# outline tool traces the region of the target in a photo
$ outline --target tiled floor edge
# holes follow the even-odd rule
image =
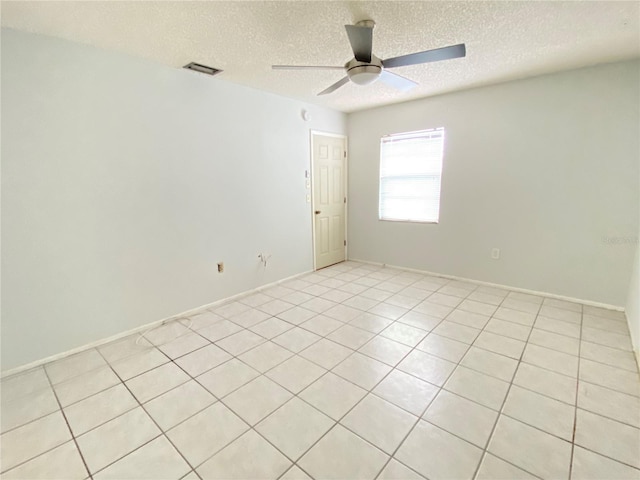
[[[439,277],[454,280],[462,281],[484,286],[493,287],[521,293],[546,297],[564,301],[612,310],[624,312],[624,307],[572,297],[546,292],[544,292],[506,285],[483,281],[470,278],[457,276],[424,270],[394,265],[385,263],[377,262],[355,258],[350,258],[347,260],[360,263],[378,266],[383,266],[389,268]]]
[[[313,270],[307,270],[257,287],[253,289],[247,290],[234,295],[217,300],[159,320],[154,321],[114,335],[106,338],[100,339],[82,346],[34,361],[24,365],[0,372],[0,379],[11,376],[78,353],[106,344],[131,335],[145,331],[155,326],[183,317],[191,315],[201,310],[210,308],[259,291],[263,290],[308,274],[313,272]]]

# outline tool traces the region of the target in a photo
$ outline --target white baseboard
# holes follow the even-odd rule
[[[95,348],[100,346],[180,318],[187,317],[199,312],[233,300],[274,286],[312,272],[309,270],[244,292],[209,303],[169,317],[145,324],[140,326],[103,339],[54,355],[0,373],[0,378],[10,376],[81,352],[91,348]],[[624,311],[623,307],[582,299],[527,289],[451,275],[399,266],[359,259],[349,258],[348,260],[361,263],[392,268],[399,270],[435,276],[455,280],[463,281],[479,285],[494,287],[517,292],[541,296],[618,311]],[[635,353],[640,367],[640,352]]]
[[[349,258],[350,261],[379,266],[383,266],[400,270],[423,274],[471,283],[485,286],[489,286],[527,294],[542,296],[560,300],[618,311],[624,311],[623,307],[571,297],[545,292],[538,291],[522,288],[482,281],[468,278],[428,271],[370,261],[352,258]]]
[[[624,307],[617,306],[609,304],[555,294],[499,284],[462,277],[406,267],[398,266],[365,260],[350,258],[348,260],[361,263],[392,268],[399,270],[430,275],[443,278],[463,281],[479,285],[495,287],[512,291],[562,300],[611,310],[625,312]],[[634,347],[633,354],[640,371],[640,350]],[[625,316],[627,324],[631,329],[629,320]]]
[[[148,323],[103,339],[98,340],[82,346],[29,363],[0,373],[0,379],[23,372],[40,366],[84,351],[89,349],[98,347],[131,335],[145,331],[177,319],[190,316],[202,311],[216,306],[248,295],[294,279],[312,272],[314,270],[310,270],[297,274],[293,275],[277,281],[272,282],[250,290],[244,291],[235,295],[218,300],[186,311],[169,317]]]

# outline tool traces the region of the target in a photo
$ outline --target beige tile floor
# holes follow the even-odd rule
[[[228,479],[301,479],[305,478],[358,479],[640,479],[640,384],[623,313],[403,271],[347,262],[250,295],[149,332],[138,346],[135,335],[2,380],[1,471],[4,479]]]

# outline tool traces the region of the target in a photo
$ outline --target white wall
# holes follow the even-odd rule
[[[346,118],[339,113],[224,82],[224,74],[215,78],[57,39],[2,29],[2,370],[10,369],[312,268],[311,213],[306,196],[304,173],[309,167],[309,129],[344,133]],[[261,252],[273,254],[265,272],[261,267],[257,255]],[[299,115],[303,107],[312,114],[312,120],[306,124]],[[217,274],[216,261],[225,261],[225,274]]]
[[[349,114],[350,158],[349,246],[350,258],[376,261],[621,306],[625,304],[635,246],[629,243],[611,244],[606,239],[635,236],[638,231],[639,205],[639,63],[635,61],[572,71],[466,91]],[[377,215],[378,197],[379,140],[381,135],[444,126],[446,133],[440,221],[437,225],[380,222]],[[490,258],[491,247],[501,248],[501,258],[497,261]]]
[[[636,357],[636,361],[640,364],[640,247],[636,247],[636,254],[633,263],[633,268],[632,275],[629,287],[625,311]]]

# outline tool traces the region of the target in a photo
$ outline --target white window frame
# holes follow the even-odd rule
[[[382,221],[435,224],[439,223],[441,197],[442,169],[444,155],[445,127],[393,134],[383,136],[380,141],[379,202],[378,219]],[[395,192],[402,188],[414,191],[405,196]],[[404,162],[394,164],[394,153],[396,163],[401,158]],[[415,143],[415,149],[411,151],[411,143]],[[402,213],[397,212],[402,209]]]

